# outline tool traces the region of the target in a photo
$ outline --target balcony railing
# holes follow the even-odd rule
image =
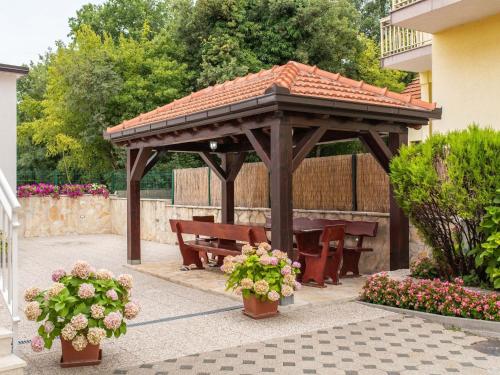
[[[392,11],[394,11],[400,9],[418,2],[423,1],[421,0],[392,0]]]
[[[4,298],[7,306],[12,318],[14,335],[16,332],[16,327],[19,320],[18,311],[18,242],[18,235],[17,233],[19,225],[18,218],[18,213],[20,206],[15,194],[0,168],[0,291]]]
[[[390,17],[387,17],[381,20],[381,57],[383,58],[414,49],[424,46],[432,44],[432,35],[422,32],[408,29],[392,25],[390,21]]]

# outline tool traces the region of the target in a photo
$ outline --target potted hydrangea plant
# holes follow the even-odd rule
[[[241,255],[225,257],[221,270],[229,276],[226,284],[227,290],[234,290],[237,294],[242,295],[244,304],[244,314],[255,319],[260,319],[278,314],[278,303],[281,297],[291,297],[296,289],[300,289],[300,283],[296,280],[296,276],[300,271],[300,264],[289,259],[286,253],[279,250],[273,250],[268,243],[260,243],[257,248],[247,244],[243,246]]]
[[[111,271],[103,269],[97,271],[84,261],[77,261],[68,275],[63,269],[55,270],[52,275],[53,285],[45,291],[35,287],[27,289],[24,294],[24,298],[27,303],[24,310],[27,319],[34,321],[41,322],[37,336],[33,337],[30,345],[35,352],[40,352],[45,348],[50,349],[54,340],[60,336],[62,349],[61,367],[92,365],[100,363],[101,356],[100,343],[104,338],[117,337],[126,333],[126,324],[124,319],[133,319],[138,315],[140,308],[138,304],[131,300],[132,276],[123,274],[115,278]]]

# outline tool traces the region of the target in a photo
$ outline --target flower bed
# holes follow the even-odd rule
[[[360,300],[371,303],[431,313],[442,315],[484,320],[500,321],[500,295],[493,293],[485,294],[467,289],[463,287],[463,280],[457,278],[453,283],[436,279],[432,280],[414,280],[410,278],[400,281],[392,279],[385,272],[370,277],[364,285]]]
[[[36,196],[39,197],[47,197],[58,198],[62,195],[74,198],[82,196],[85,194],[90,194],[96,196],[102,196],[108,199],[109,195],[109,191],[105,185],[99,184],[71,184],[57,185],[42,183],[30,184],[22,185],[17,187],[17,196],[21,198]]]

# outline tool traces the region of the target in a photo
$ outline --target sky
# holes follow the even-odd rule
[[[102,3],[106,0],[0,0],[0,63],[16,65],[28,64],[32,60],[36,61],[39,55],[44,53],[50,47],[54,48],[56,40],[68,41],[69,28],[68,19],[76,14],[77,10],[84,4],[90,3],[97,4]]]

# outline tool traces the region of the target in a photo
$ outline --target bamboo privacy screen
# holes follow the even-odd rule
[[[295,172],[293,178],[293,208],[327,210],[338,210],[349,211],[353,209],[353,171],[352,155],[341,155],[337,156],[305,159]],[[387,175],[370,154],[359,154],[356,158],[356,198],[358,211],[388,212],[389,206],[389,184]],[[192,205],[207,205],[220,206],[220,182],[217,176],[206,167],[199,168],[175,170],[174,180],[175,196],[175,204]],[[261,163],[247,163],[242,168],[235,182],[235,204],[239,207],[269,207],[269,176],[266,167]]]

